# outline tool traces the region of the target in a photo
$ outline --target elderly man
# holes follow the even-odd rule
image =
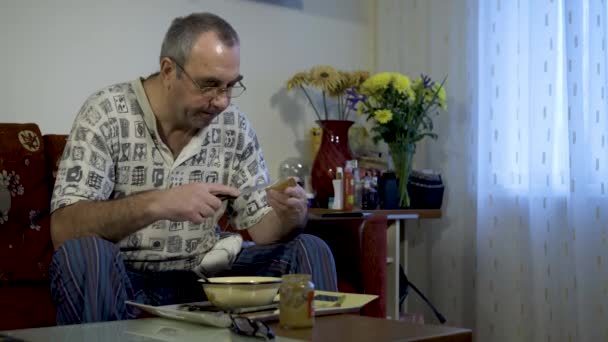
[[[266,164],[255,133],[246,117],[230,100],[245,91],[240,72],[239,37],[230,24],[212,13],[198,13],[173,20],[162,44],[159,72],[148,77],[104,88],[87,99],[76,117],[60,166],[52,200],[51,235],[56,248],[51,266],[51,290],[58,309],[57,322],[65,324],[132,318],[135,314],[123,301],[131,300],[155,305],[202,300],[202,290],[196,280],[200,276],[223,275],[255,275],[278,276],[288,273],[310,273],[317,289],[336,290],[335,266],[330,250],[321,240],[300,232],[306,221],[307,203],[302,187],[290,187],[283,191],[263,190],[246,193],[246,189],[269,181]],[[217,222],[225,212],[235,229],[247,229],[255,245],[243,249],[240,234],[226,235],[218,231]]]

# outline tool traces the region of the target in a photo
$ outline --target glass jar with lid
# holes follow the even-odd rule
[[[307,274],[290,274],[282,276],[282,283],[279,291],[280,295],[279,306],[279,315],[280,325],[284,328],[308,328],[314,326],[314,285],[311,281],[311,276]]]

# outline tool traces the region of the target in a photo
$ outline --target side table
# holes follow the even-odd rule
[[[408,269],[408,245],[407,234],[405,227],[407,220],[431,219],[441,218],[441,210],[398,209],[394,210],[365,210],[355,211],[335,210],[316,208],[310,208],[309,213],[310,217],[314,219],[324,219],[323,214],[336,214],[343,213],[346,215],[359,213],[366,216],[384,216],[387,220],[387,317],[389,319],[399,319],[401,310],[399,306],[399,266],[401,263],[407,275]],[[407,300],[404,304],[403,311],[407,311]],[[334,217],[331,219],[339,219],[339,217]]]

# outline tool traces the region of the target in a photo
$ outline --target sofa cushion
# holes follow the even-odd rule
[[[36,124],[0,124],[0,191],[0,284],[25,281],[39,281],[47,278],[47,272],[53,250],[50,235],[49,205],[50,201],[47,174],[47,168],[42,137]]]
[[[62,157],[63,151],[67,142],[68,135],[53,135],[49,134],[43,136],[44,146],[45,155],[49,172],[48,174],[49,178],[49,190],[52,195],[53,189],[60,161]]]
[[[48,282],[40,282],[35,285],[3,286],[0,290],[0,302],[2,305],[2,313],[0,313],[0,331],[7,330],[52,326],[56,324],[56,310],[53,303]]]

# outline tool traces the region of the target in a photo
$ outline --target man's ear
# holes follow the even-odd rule
[[[163,81],[163,83],[168,84],[171,79],[175,77],[176,77],[176,65],[171,59],[167,57],[163,57],[160,61],[160,73],[159,71],[160,76]]]

